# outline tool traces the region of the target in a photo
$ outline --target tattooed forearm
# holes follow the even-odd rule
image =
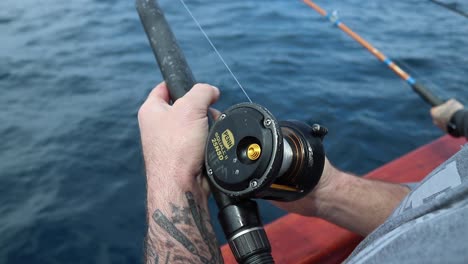
[[[159,257],[155,251],[154,248],[153,239],[148,235],[145,242],[145,263],[152,264],[159,264]]]
[[[203,263],[222,263],[222,259],[218,245],[210,223],[207,212],[198,205],[192,193],[188,192],[185,195],[187,206],[170,203],[171,214],[165,215],[160,209],[156,209],[153,214],[149,223],[148,235],[146,241],[146,263]],[[162,257],[166,259],[159,259],[159,256]]]
[[[202,263],[208,263],[207,259],[200,255],[197,249],[193,243],[170,221],[158,208],[153,215],[153,219],[158,226],[165,230],[168,234],[176,240],[186,249],[195,256],[199,257]]]
[[[178,241],[181,244],[190,252],[195,255],[198,255],[198,252],[196,248],[190,240],[179,230],[177,228],[158,208],[154,213],[153,216],[153,220],[162,228],[172,237]]]
[[[215,242],[213,244],[213,239],[208,237],[209,232],[203,222],[203,215],[201,214],[201,210],[194,199],[193,194],[189,192],[185,194],[187,199],[190,210],[196,225],[203,239],[207,245],[209,249],[210,253],[214,258],[215,263],[219,263],[220,262],[219,257],[220,259],[219,249]]]

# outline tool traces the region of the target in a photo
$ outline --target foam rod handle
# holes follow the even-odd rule
[[[421,84],[417,83],[415,83],[412,87],[414,91],[420,95],[424,100],[433,106],[437,106],[443,104],[443,100],[436,96]]]
[[[168,86],[172,100],[175,101],[181,97],[193,87],[195,80],[182,51],[179,46],[175,37],[156,0],[136,0],[136,7],[145,31],[148,37],[150,44],[159,66],[164,79]]]

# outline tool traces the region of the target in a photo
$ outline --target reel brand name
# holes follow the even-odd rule
[[[235,140],[233,133],[228,129],[226,129],[222,134],[222,142],[225,148],[228,150],[232,148],[234,146]]]

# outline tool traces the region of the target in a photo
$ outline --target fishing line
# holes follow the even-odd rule
[[[181,3],[187,11],[202,33],[213,49],[219,58],[230,73],[231,75],[234,79],[249,101],[251,103],[253,103],[251,99],[232,71],[219,52],[207,34],[204,30],[201,25],[192,13],[188,7],[185,3],[184,0],[180,0]]]

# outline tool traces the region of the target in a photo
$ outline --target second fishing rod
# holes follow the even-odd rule
[[[206,174],[210,182],[210,187],[220,211],[218,217],[229,245],[238,263],[258,264],[267,263],[274,263],[271,253],[271,247],[261,221],[257,203],[252,199],[265,199],[288,202],[300,199],[309,193],[319,182],[324,168],[325,154],[322,142],[328,130],[318,124],[311,126],[298,121],[278,121],[267,108],[253,103],[242,103],[225,110],[216,121],[211,120],[210,129],[205,151],[205,160]],[[168,86],[172,100],[176,101],[192,88],[196,82],[183,54],[161,9],[155,0],[136,0],[137,10],[162,74]]]
[[[314,2],[310,0],[303,0],[303,2],[313,9],[318,13],[329,20],[335,26],[340,29],[365,48],[378,59],[387,65],[395,74],[408,83],[415,92],[424,100],[432,106],[437,106],[442,104],[444,102],[440,98],[435,95],[421,83],[416,81],[412,76],[402,69],[393,61],[376,48],[366,40],[356,33],[340,20],[336,12],[328,12]]]

